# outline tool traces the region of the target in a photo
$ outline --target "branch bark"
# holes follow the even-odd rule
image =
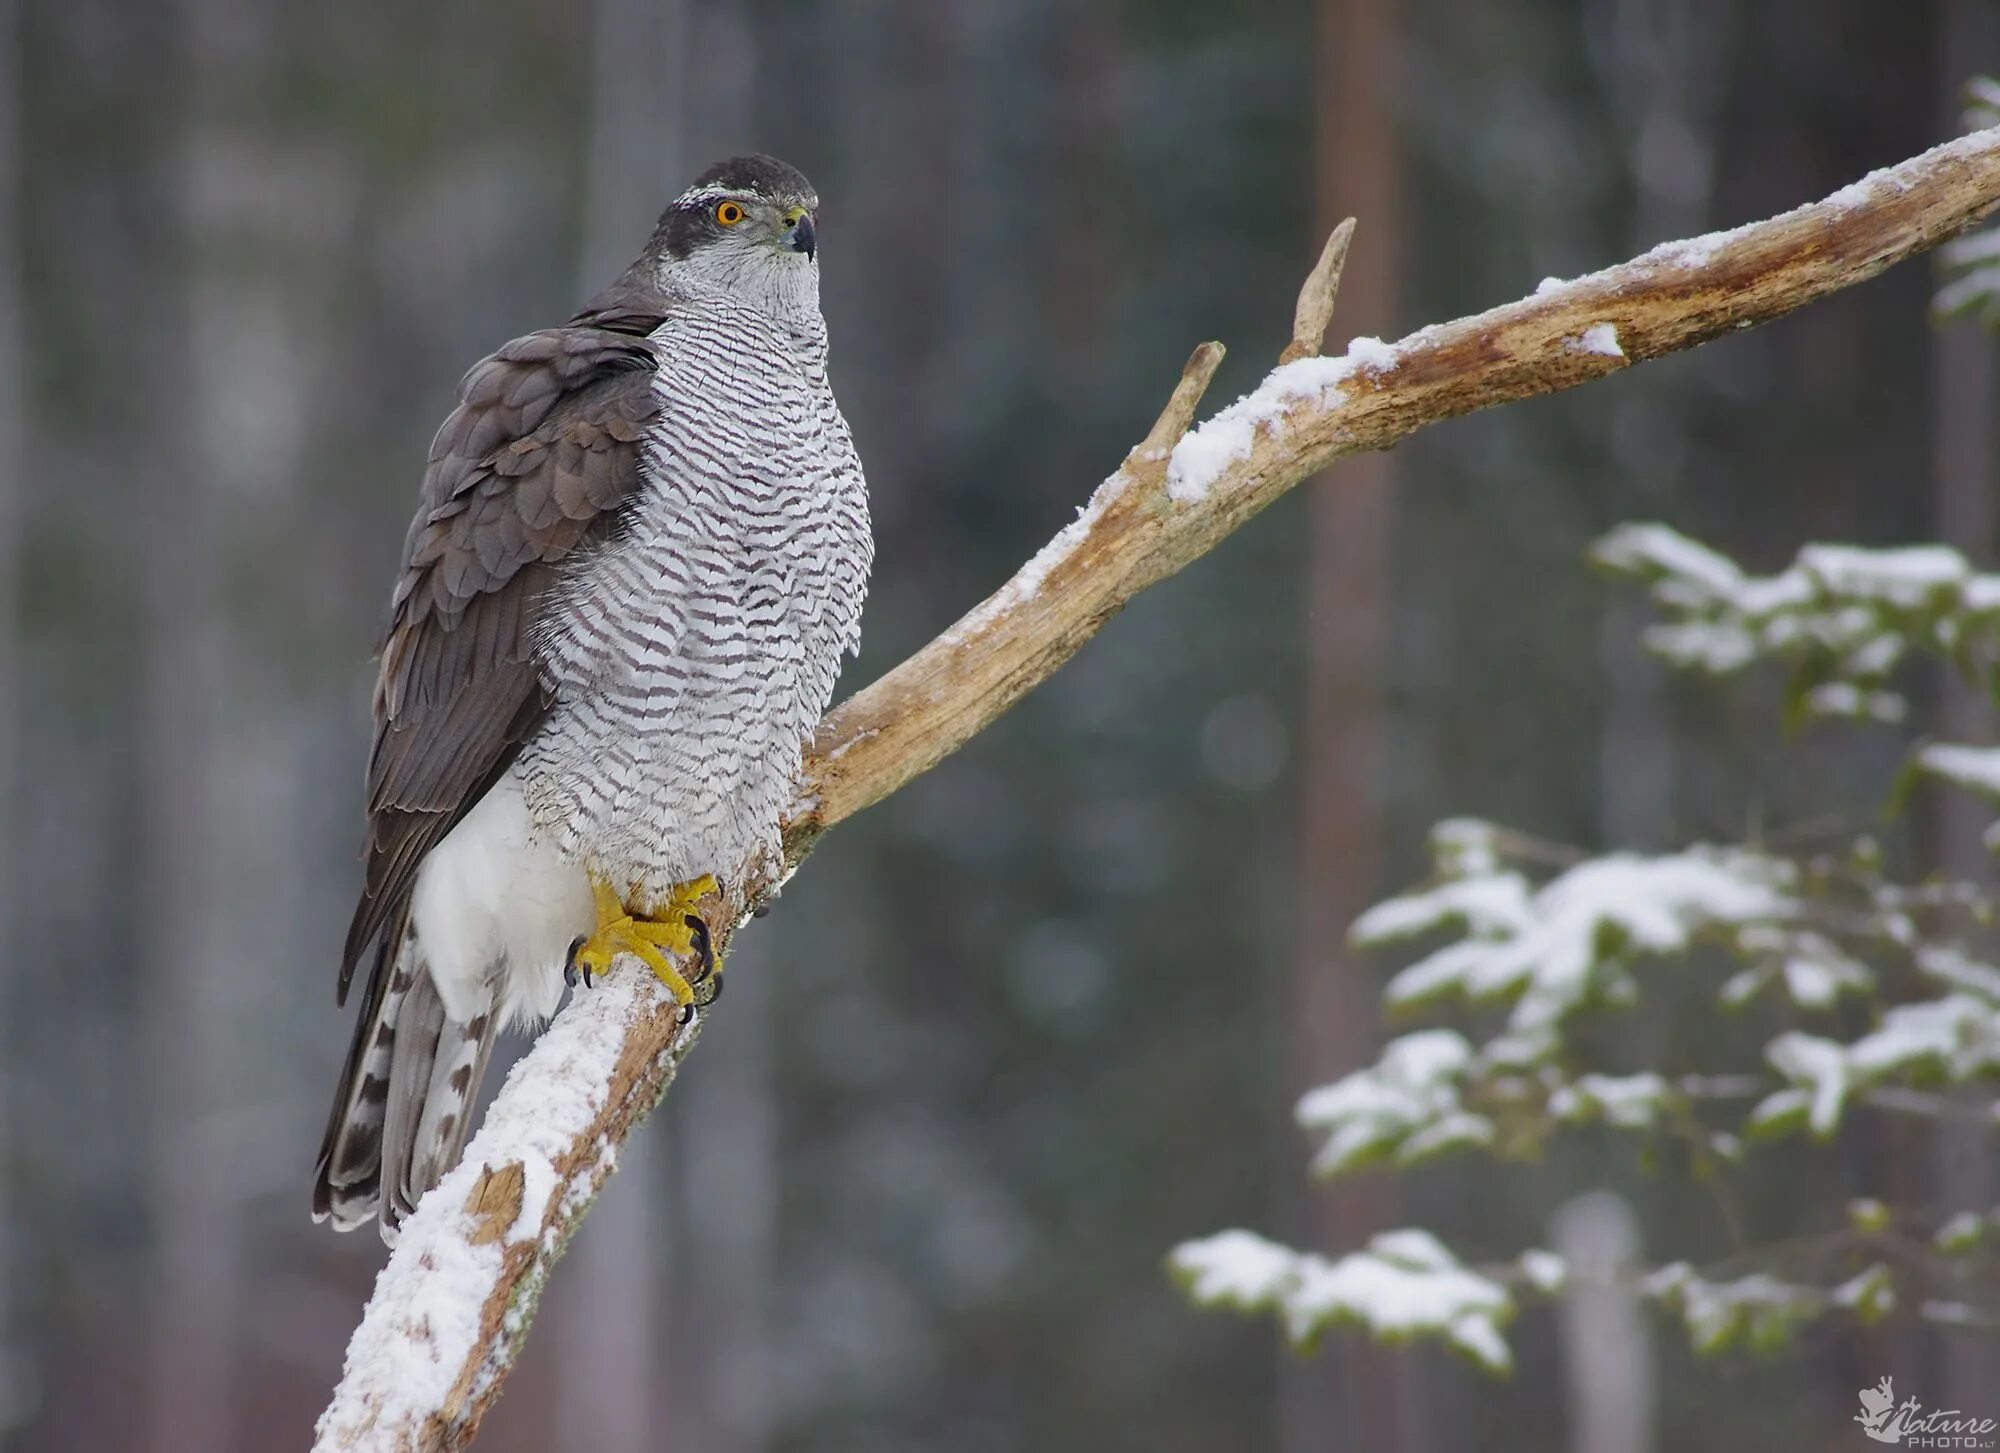
[[[806,756],[800,795],[785,825],[783,862],[744,865],[728,898],[706,904],[718,946],[811,850],[823,833],[937,764],[1067,661],[1131,598],[1209,550],[1294,485],[1344,454],[1390,447],[1418,429],[1483,408],[1574,387],[1636,363],[1764,322],[1871,277],[1969,227],[2000,203],[2000,130],[1945,144],[1809,206],[1725,233],[1662,246],[1636,259],[1475,316],[1427,328],[1394,345],[1359,339],[1342,359],[1318,358],[1346,240],[1338,230],[1302,292],[1290,345],[1259,388],[1194,430],[1190,421],[1224,351],[1213,342],[1196,347],[1157,422],[1071,523],[1002,587],[941,636],[825,718]],[[430,1450],[465,1447],[503,1385],[548,1273],[614,1165],[618,1146],[663,1094],[701,1028],[699,1013],[683,1026],[650,974],[628,970],[572,1001],[510,1076],[463,1160],[408,1221],[349,1349],[344,1377],[318,1427],[319,1449]]]

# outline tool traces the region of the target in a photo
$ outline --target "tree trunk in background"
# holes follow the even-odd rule
[[[1379,453],[1343,460],[1307,499],[1310,540],[1298,1008],[1300,1085],[1321,1084],[1364,1065],[1377,1047],[1378,1004],[1368,973],[1344,948],[1347,925],[1374,897],[1378,874],[1378,827],[1372,769],[1380,648],[1386,609],[1385,579],[1391,455]],[[1339,337],[1393,334],[1401,243],[1398,120],[1390,97],[1398,59],[1396,0],[1319,0],[1314,136],[1317,214],[1313,249],[1345,214],[1359,218],[1333,324]],[[1392,1351],[1354,1338],[1340,1353],[1293,1372],[1283,1415],[1285,1445],[1299,1453],[1336,1446],[1414,1451],[1419,1441],[1397,1397],[1404,1367]],[[1390,1185],[1374,1180],[1314,1190],[1314,1243],[1336,1255],[1384,1227],[1394,1205]]]
[[[22,943],[14,898],[16,825],[19,819],[17,793],[20,616],[22,481],[27,460],[21,388],[22,325],[19,251],[22,232],[20,123],[19,6],[12,0],[0,0],[0,945]],[[16,1345],[12,1192],[18,1172],[13,1150],[10,1079],[19,1060],[11,1029],[20,1021],[12,1003],[13,973],[0,971],[0,1443],[27,1415],[29,1367]]]
[[[1733,6],[1700,5],[1693,0],[1603,0],[1600,69],[1608,106],[1619,124],[1634,201],[1627,243],[1632,252],[1707,230],[1715,168],[1712,117],[1720,96],[1734,21]],[[1658,847],[1671,834],[1674,738],[1662,712],[1667,670],[1639,645],[1652,607],[1637,593],[1621,592],[1608,601],[1599,636],[1605,701],[1600,751],[1600,798],[1604,843],[1622,847]],[[1679,496],[1686,450],[1686,382],[1670,374],[1620,398],[1611,425],[1611,462],[1626,512],[1647,519],[1670,507]]]
[[[674,1204],[684,1215],[684,1250],[675,1316],[693,1385],[678,1389],[681,1397],[697,1399],[695,1429],[701,1435],[686,1442],[703,1453],[756,1453],[770,1445],[778,1429],[778,1369],[771,1336],[781,1179],[778,1154],[779,1110],[775,1087],[775,1017],[788,963],[772,953],[764,935],[748,935],[729,955],[727,1006],[703,1035],[716,1041],[702,1050],[708,1062],[691,1075],[675,1117],[679,1154],[675,1162],[681,1192]]]
[[[213,482],[199,440],[198,402],[187,399],[197,353],[191,334],[204,300],[194,274],[201,241],[200,205],[189,186],[217,141],[191,113],[169,142],[163,203],[167,244],[156,258],[162,329],[154,379],[150,458],[167,461],[142,490],[149,543],[144,567],[139,734],[142,790],[139,902],[150,942],[140,1008],[151,1121],[147,1141],[153,1233],[148,1270],[149,1403],[140,1436],[155,1453],[198,1453],[231,1447],[235,1243],[213,1178],[200,1162],[199,1140],[220,1109],[222,1070],[227,1061],[225,968],[213,936],[217,853],[223,846],[209,791],[214,760],[203,707],[215,697],[221,662],[216,540],[208,519]],[[174,12],[180,103],[196,114],[211,82],[208,38],[198,4]]]
[[[307,290],[287,285],[316,273],[314,250],[337,244],[299,211],[300,199],[327,195],[328,168],[265,133],[281,20],[244,0],[189,0],[172,12],[171,108],[164,122],[166,239],[159,258],[160,342],[146,380],[151,435],[133,455],[165,465],[139,480],[146,537],[140,650],[141,860],[137,946],[143,954],[140,1038],[146,1054],[153,1237],[147,1309],[151,1398],[144,1440],[154,1450],[226,1451],[256,1378],[255,1350],[238,1331],[247,1312],[245,1210],[251,1196],[298,1192],[280,1133],[296,1119],[272,1088],[284,1071],[265,1026],[282,1022],[306,877],[295,837],[304,787],[299,761],[310,710],[294,688],[291,644],[321,572],[339,568],[301,548],[301,482],[313,368],[323,353]],[[265,605],[282,597],[286,616],[274,623]]]
[[[1996,482],[1993,412],[1996,377],[1993,334],[1972,322],[1952,322],[1934,329],[1933,358],[1935,520],[1937,538],[1963,551],[1981,569],[1995,566]],[[1959,125],[1960,89],[1965,81],[2000,62],[2000,26],[1990,5],[1979,0],[1949,0],[1939,25],[1940,134],[1949,134]],[[1935,1199],[1939,1215],[1991,1207],[2000,1191],[1993,1174],[1990,1138],[1973,1124],[1940,1121],[1936,1138]],[[1992,817],[1989,807],[1967,793],[1938,793],[1935,852],[1938,867],[1951,877],[1973,882],[1991,881],[1992,857],[1981,838]],[[1939,1398],[1947,1405],[1986,1415],[2000,1379],[2000,1352],[1978,1336],[1934,1332],[1941,1345]],[[1943,671],[1939,731],[1947,741],[1983,743],[1991,739],[1991,705],[1982,691]]]
[[[1063,257],[1063,266],[1046,269],[1042,277],[1041,327],[1050,344],[1047,363],[1055,384],[1070,396],[1083,396],[1101,376],[1105,329],[1115,309],[1120,248],[1130,241],[1118,228],[1076,228],[1071,219],[1092,214],[1118,195],[1118,91],[1122,34],[1118,9],[1109,4],[1083,4],[1058,11],[1055,68],[1057,133],[1065,143],[1050,160],[1052,198],[1043,223],[1060,228],[1060,242],[1047,249]]]
[[[686,64],[690,26],[686,0],[597,0],[593,7],[591,117],[586,147],[582,239],[579,261],[578,300],[588,296],[620,273],[644,242],[673,191],[691,179],[692,169],[708,160],[690,153],[685,112],[690,69]]]
[[[1708,230],[1716,166],[1714,117],[1721,98],[1735,26],[1735,6],[1700,5],[1693,0],[1604,0],[1597,17],[1599,81],[1624,143],[1634,202],[1626,242],[1631,252]],[[1620,592],[1609,598],[1598,636],[1605,705],[1599,755],[1602,841],[1614,847],[1660,846],[1673,833],[1674,735],[1663,711],[1667,671],[1639,643],[1652,608],[1638,593]],[[1574,1453],[1640,1453],[1654,1445],[1657,1411],[1652,1394],[1651,1348],[1641,1328],[1625,1336],[1617,1330],[1644,1314],[1630,1297],[1608,1291],[1591,1296],[1591,1309],[1566,1319],[1565,1363]],[[1608,461],[1624,512],[1644,518],[1670,513],[1684,482],[1690,379],[1669,371],[1621,397],[1610,422]],[[1623,1396],[1580,1380],[1623,1377]]]
[[[894,427],[863,433],[876,545],[886,561],[899,541],[911,542],[901,572],[876,571],[873,600],[877,620],[899,614],[887,590],[916,588],[941,598],[957,598],[948,555],[930,547],[945,533],[939,488],[949,453],[949,422],[960,417],[959,402],[976,377],[956,345],[955,285],[964,269],[959,198],[965,184],[962,66],[980,11],[962,0],[884,6],[869,0],[829,0],[819,21],[830,52],[821,68],[828,123],[837,130],[837,154],[865,160],[848,168],[829,229],[828,306],[836,312],[833,376],[849,421],[894,420]],[[908,221],[912,179],[920,179],[928,225],[913,228]]]
[[[693,1379],[662,1377],[663,1370],[683,1364],[669,1333],[678,1225],[665,1187],[664,1118],[628,1143],[617,1177],[606,1190],[551,1296],[557,1324],[553,1419],[557,1445],[606,1453],[664,1453],[703,1446],[688,1425],[681,1399],[700,1395]],[[597,0],[591,10],[592,110],[584,157],[585,184],[576,300],[585,299],[619,273],[643,242],[673,190],[684,184],[690,161],[685,143],[688,14],[684,0]]]
[[[1577,1287],[1557,1306],[1570,1449],[1575,1453],[1651,1453],[1655,1442],[1656,1375],[1649,1310],[1633,1283],[1645,1264],[1638,1217],[1629,1201],[1612,1191],[1589,1191],[1565,1201],[1550,1219],[1549,1244],[1570,1269]]]

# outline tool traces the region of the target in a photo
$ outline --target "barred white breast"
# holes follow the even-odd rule
[[[557,705],[517,763],[530,810],[561,851],[645,903],[704,871],[728,875],[762,851],[775,850],[779,818],[795,780],[805,739],[829,703],[843,650],[855,648],[872,551],[863,471],[825,375],[826,335],[815,313],[798,333],[768,313],[718,294],[677,309],[653,335],[660,412],[644,444],[646,488],[615,540],[575,565],[544,620],[543,650]]]

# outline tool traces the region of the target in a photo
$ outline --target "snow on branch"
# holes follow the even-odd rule
[[[828,715],[806,757],[801,795],[786,824],[784,862],[738,865],[727,901],[709,900],[717,947],[830,829],[947,757],[1070,658],[1133,596],[1194,560],[1298,483],[1343,455],[1390,447],[1421,428],[1474,410],[1565,389],[1773,318],[1864,280],[1964,230],[2000,204],[2000,131],[1985,131],[1878,172],[1819,203],[1724,233],[1665,245],[1629,263],[1568,282],[1547,282],[1531,296],[1476,316],[1426,328],[1395,344],[1359,338],[1340,359],[1316,356],[1338,282],[1345,235],[1335,236],[1306,284],[1281,362],[1252,393],[1194,429],[1193,417],[1223,352],[1214,342],[1196,348],[1158,421],[1065,529],[993,595],[929,645]],[[661,1095],[694,1035],[636,971],[576,998],[510,1076],[458,1170],[423,1200],[381,1276],[315,1445],[326,1450],[445,1450],[468,1445],[505,1380],[547,1274],[614,1163],[619,1144]],[[1468,1302],[1448,1333],[1465,1350],[1492,1351]],[[1412,1268],[1402,1245],[1375,1250],[1409,1274],[1445,1275],[1449,1267]]]
[[[1632,365],[1767,321],[1864,280],[1961,232],[2000,204],[2000,128],[1968,136],[1876,173],[1821,202],[1730,231],[1661,246],[1629,263],[1567,282],[1544,283],[1534,295],[1469,318],[1426,328],[1392,345],[1360,338],[1338,359],[1297,356],[1273,370],[1257,390],[1192,431],[1182,432],[1222,353],[1219,343],[1197,347],[1165,414],[1067,529],[1001,590],[909,660],[832,712],[821,728],[803,803],[787,832],[795,856],[822,831],[892,792],[954,750],[1070,657],[1132,596],[1198,557],[1302,480],[1344,455],[1391,447],[1418,429],[1483,408],[1574,387]],[[1620,353],[1582,345],[1601,324],[1610,326]]]
[[[619,972],[571,1002],[511,1073],[461,1160],[408,1217],[347,1352],[344,1375],[318,1426],[317,1447],[365,1449],[452,1448],[469,1442],[528,1330],[544,1280],[598,1189],[615,1168],[618,1144],[660,1097],[700,1030],[699,1014],[656,1049],[642,1029],[674,1018],[674,1002],[651,972]]]

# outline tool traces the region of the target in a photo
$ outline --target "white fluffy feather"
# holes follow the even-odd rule
[[[594,928],[593,898],[584,870],[563,858],[536,830],[516,775],[510,769],[425,858],[415,880],[412,903],[414,926],[449,1017],[465,1023],[492,1006],[506,1023],[522,1026],[551,1016],[562,996],[562,969],[571,942]]]

